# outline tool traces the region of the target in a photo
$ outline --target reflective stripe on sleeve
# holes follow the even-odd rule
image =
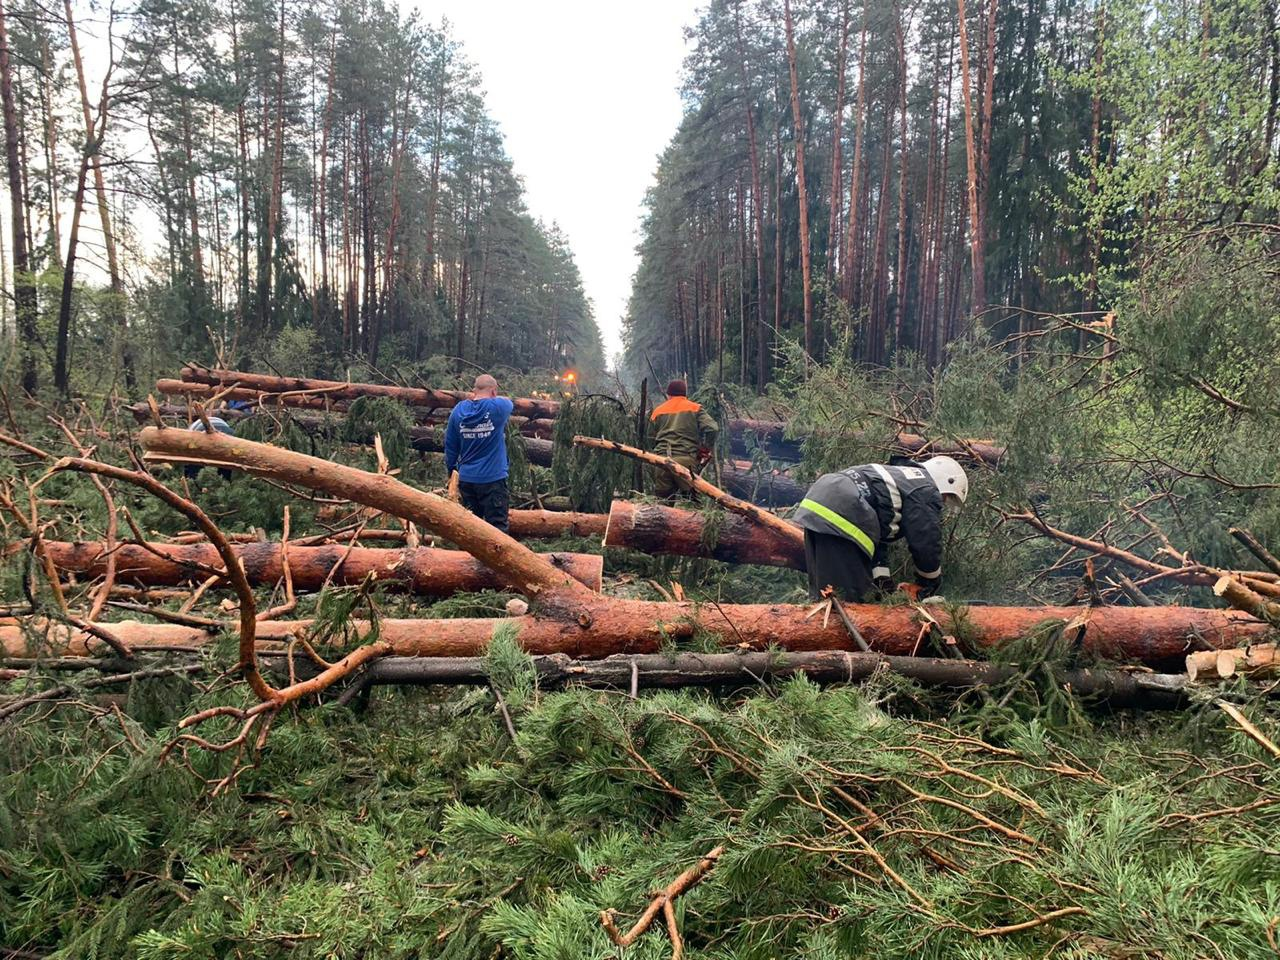
[[[883,566],[873,567],[871,573],[872,579],[875,580],[889,578],[891,574],[891,570],[888,568]]]
[[[919,577],[930,580],[939,578],[942,574],[942,570],[941,567],[931,572],[917,571]]]
[[[800,502],[799,507],[806,509],[826,520],[851,538],[869,554],[874,554],[874,543],[868,535],[855,525],[829,508],[813,500],[806,498]]]
[[[893,512],[888,539],[892,540],[897,537],[902,517],[902,497],[896,482],[886,467],[879,464],[871,465],[885,484],[889,494]]]

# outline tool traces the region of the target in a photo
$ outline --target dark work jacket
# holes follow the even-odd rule
[[[794,517],[801,527],[814,532],[843,537],[857,544],[872,560],[874,578],[887,577],[889,573],[886,559],[888,543],[905,538],[917,572],[917,582],[929,592],[939,585],[941,575],[942,537],[941,533],[942,499],[936,484],[923,468],[912,466],[890,466],[867,464],[819,477],[807,492]]]

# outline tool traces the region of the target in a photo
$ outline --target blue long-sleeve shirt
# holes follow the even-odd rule
[[[452,409],[445,432],[445,450],[446,470],[450,473],[457,468],[460,481],[471,483],[491,483],[508,477],[508,461],[505,443],[505,428],[513,409],[512,399],[505,397],[463,400]]]

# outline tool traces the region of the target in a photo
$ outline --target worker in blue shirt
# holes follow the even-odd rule
[[[446,429],[444,442],[446,469],[451,479],[457,471],[458,488],[464,507],[505,533],[508,529],[508,461],[505,443],[505,429],[513,409],[511,398],[497,396],[498,384],[494,377],[483,373],[474,380],[472,398],[460,402],[452,409]]]

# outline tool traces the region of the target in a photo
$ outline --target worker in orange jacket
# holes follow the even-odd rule
[[[686,381],[673,379],[667,386],[668,399],[652,411],[649,434],[652,450],[684,466],[694,473],[711,457],[718,429],[716,421],[697,403],[688,399]],[[667,471],[655,467],[652,471],[655,495],[672,500],[685,486]]]

